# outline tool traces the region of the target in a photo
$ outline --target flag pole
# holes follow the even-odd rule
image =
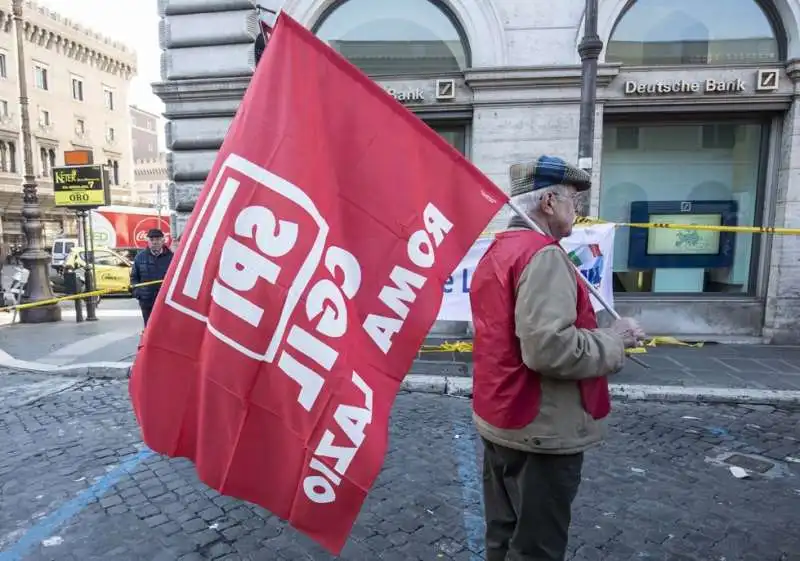
[[[572,265],[576,272],[578,277],[597,300],[610,315],[616,320],[622,319],[621,317],[602,295],[597,287],[595,287],[578,269],[574,262]],[[506,204],[530,227],[539,234],[546,235],[544,231],[515,203],[509,199]],[[627,355],[630,359],[645,368],[650,368],[645,363],[630,355]]]

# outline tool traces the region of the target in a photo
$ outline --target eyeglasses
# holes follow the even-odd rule
[[[556,198],[557,198],[571,202],[574,210],[580,210],[583,205],[583,193],[577,192],[569,195],[554,194]]]

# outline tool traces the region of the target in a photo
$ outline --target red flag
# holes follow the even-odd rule
[[[388,418],[396,393],[440,307],[444,282],[507,197],[454,149],[363,74],[292,19],[282,13],[198,201],[162,289],[133,368],[130,392],[146,444],[161,454],[192,459],[203,482],[225,494],[254,502],[283,518],[334,553],[341,551],[368,491],[380,471],[386,449]]]

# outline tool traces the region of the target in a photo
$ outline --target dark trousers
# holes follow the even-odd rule
[[[486,561],[563,561],[565,557],[571,516],[571,506],[580,485],[583,460],[583,454],[563,455],[550,455],[529,453],[506,448],[484,440],[484,467],[483,480],[486,523]]]
[[[139,300],[139,304],[141,311],[145,327],[146,327],[152,311],[155,302],[143,300]]]

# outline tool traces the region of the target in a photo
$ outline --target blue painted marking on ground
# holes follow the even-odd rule
[[[82,511],[89,503],[92,498],[100,497],[145,459],[154,454],[152,451],[146,449],[125,461],[107,474],[90,487],[71,500],[61,505],[58,509],[42,519],[25,533],[14,545],[0,553],[0,561],[20,561],[27,553],[53,534],[60,526]]]
[[[470,561],[482,561],[483,557],[485,528],[483,513],[483,507],[482,484],[478,474],[475,443],[472,437],[472,427],[457,421],[454,425],[454,438],[455,454],[458,466],[458,474],[462,492],[463,510],[463,521],[466,534],[468,547],[471,553]]]

